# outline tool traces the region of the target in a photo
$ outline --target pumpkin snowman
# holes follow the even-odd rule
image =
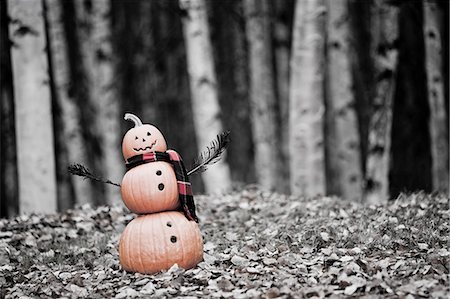
[[[87,168],[80,164],[69,165],[68,169],[71,174],[121,187],[121,193],[123,201],[130,211],[139,215],[126,226],[120,239],[119,248],[119,256],[122,267],[127,271],[151,274],[169,268],[176,263],[182,268],[187,269],[194,267],[203,259],[203,240],[197,223],[198,219],[195,212],[195,208],[189,175],[205,171],[207,167],[219,161],[229,142],[229,131],[221,133],[194,162],[193,168],[187,172],[179,154],[173,150],[167,150],[167,144],[161,132],[155,127],[149,124],[145,124],[135,115],[127,113],[124,118],[133,122],[135,126],[125,134],[122,144],[122,150],[127,169],[121,185],[101,178],[91,173]]]
[[[143,124],[137,116],[127,113],[124,119],[133,121],[135,126],[126,133],[123,139],[122,150],[126,163],[127,171],[122,181],[121,192],[123,201],[130,211],[139,215],[127,225],[120,239],[119,250],[120,263],[125,270],[149,274],[170,268],[175,263],[186,269],[192,268],[203,259],[203,243],[200,231],[198,227],[191,187],[185,167],[179,154],[172,150],[167,150],[167,144],[161,132],[154,126],[147,124]]]

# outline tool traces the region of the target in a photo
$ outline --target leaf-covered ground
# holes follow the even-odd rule
[[[449,199],[443,196],[419,194],[404,196],[384,206],[367,206],[327,197],[310,199],[289,197],[248,188],[241,192],[218,196],[196,196],[198,211],[201,220],[200,226],[204,239],[204,261],[195,268],[186,271],[175,266],[166,272],[153,275],[126,273],[120,267],[117,248],[120,235],[127,223],[135,216],[121,206],[92,209],[87,206],[61,214],[43,216],[35,215],[0,221],[0,298],[48,297],[89,298],[176,297],[249,298],[338,298],[342,297],[389,298],[415,298],[419,297],[448,298],[450,291],[449,212]]]

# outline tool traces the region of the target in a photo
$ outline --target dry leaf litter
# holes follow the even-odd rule
[[[449,298],[450,291],[449,210],[449,198],[442,195],[428,195],[421,193],[401,196],[396,200],[381,206],[368,206],[331,197],[301,198],[260,191],[251,186],[240,192],[213,196],[196,196],[200,225],[204,240],[204,260],[195,269],[185,270],[174,266],[167,271],[152,275],[128,273],[120,268],[118,253],[118,242],[125,225],[135,217],[122,206],[92,208],[87,205],[56,215],[32,215],[0,220],[0,298],[7,298],[150,298],[381,298]]]

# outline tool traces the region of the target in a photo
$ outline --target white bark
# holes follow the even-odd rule
[[[424,38],[425,42],[427,83],[429,108],[430,108],[429,126],[431,141],[432,165],[432,186],[433,190],[447,192],[449,191],[449,151],[448,124],[446,118],[445,106],[444,83],[442,64],[442,48],[441,27],[443,15],[439,10],[437,1],[428,0],[424,2]]]
[[[55,92],[56,100],[61,108],[63,124],[63,135],[65,142],[66,140],[69,163],[80,163],[84,165],[89,165],[86,152],[85,141],[83,140],[80,122],[79,107],[77,106],[76,99],[69,95],[70,79],[70,70],[67,43],[65,36],[63,9],[62,2],[58,0],[45,0],[46,6],[46,14],[48,26],[49,43],[49,47],[51,55],[53,80]],[[91,186],[88,182],[72,176],[71,182],[74,188],[76,203],[80,205],[91,202],[92,191]]]
[[[275,87],[276,85],[272,61],[273,61],[273,55],[271,33],[269,2],[266,0],[245,0],[244,7],[246,18],[246,32],[249,50],[250,88],[250,101],[252,129],[255,152],[255,169],[257,181],[263,188],[274,189],[279,191],[283,191],[281,187],[284,183],[281,174],[281,150],[279,126],[277,116]]]
[[[325,10],[324,1],[310,0],[297,1],[295,12],[291,66],[289,121],[290,177],[291,194],[298,195],[314,196],[320,194],[325,194],[326,186],[325,173],[324,124],[324,111],[325,113],[323,88],[324,78],[324,48]]]
[[[398,16],[399,10],[397,7],[388,5],[385,0],[377,0],[374,4],[372,14],[372,48],[371,52],[374,62],[375,76],[373,107],[369,123],[368,138],[368,152],[366,164],[366,179],[365,201],[368,203],[379,203],[387,201],[389,197],[389,178],[391,146],[391,137],[393,106],[396,78],[398,50],[394,44],[398,37]]]
[[[186,47],[188,70],[190,83],[192,107],[198,147],[202,151],[224,129],[220,117],[220,111],[216,78],[213,60],[209,29],[207,18],[206,9],[204,0],[180,0],[180,7],[186,10],[187,15],[183,20],[183,28]],[[211,192],[229,189],[231,186],[230,169],[223,156],[220,162],[209,168],[207,172],[202,175],[206,191]]]
[[[328,192],[339,195],[347,199],[361,200],[362,190],[362,172],[360,152],[360,143],[357,116],[355,108],[355,100],[352,88],[351,55],[349,25],[348,4],[346,0],[326,1],[328,14],[327,29],[328,36],[327,45],[327,80],[326,84],[327,100],[327,164],[329,182],[327,182]]]
[[[119,102],[116,96],[113,67],[113,57],[111,39],[111,26],[110,1],[106,0],[99,0],[91,1],[91,7],[87,7],[84,0],[76,0],[75,3],[76,12],[78,21],[86,27],[80,36],[84,62],[83,62],[89,84],[89,96],[94,108],[96,109],[96,118],[92,120],[94,129],[99,138],[102,152],[103,176],[113,181],[120,181],[124,171],[123,160],[121,156],[121,146],[120,123],[122,120],[122,113],[119,112]],[[120,192],[114,187],[106,186],[106,198],[109,203],[116,203],[121,201]]]
[[[8,4],[8,13],[12,20],[10,24],[10,36],[15,46],[11,48],[13,71],[15,107],[18,173],[19,179],[19,209],[20,213],[43,212],[54,212],[57,208],[56,181],[55,170],[53,130],[51,108],[51,97],[49,85],[48,64],[46,53],[46,40],[43,15],[42,1],[10,0]]]

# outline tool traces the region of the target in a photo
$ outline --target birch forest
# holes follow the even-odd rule
[[[188,166],[223,131],[231,131],[231,142],[222,160],[200,175],[190,177],[195,194],[232,192],[252,183],[267,191],[313,198],[320,195],[374,204],[386,202],[404,192],[449,192],[449,1],[430,0],[74,0],[0,0],[1,108],[1,217],[37,212],[51,213],[86,204],[97,205],[121,203],[119,188],[69,175],[67,166],[78,162],[100,177],[120,183],[125,172],[121,148],[122,138],[131,125],[123,119],[125,113],[133,113],[162,130],[169,147],[179,152]]]

